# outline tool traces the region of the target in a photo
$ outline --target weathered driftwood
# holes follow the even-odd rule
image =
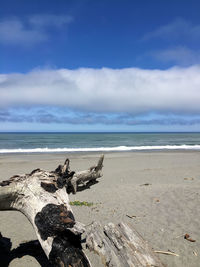
[[[68,192],[73,191],[75,194],[81,182],[82,186],[88,187],[88,183],[92,183],[101,176],[101,172],[103,161],[103,156],[101,156],[97,165],[84,172],[71,172],[69,166],[69,162],[68,158],[63,166],[60,165],[55,171],[49,172],[37,169],[28,174],[18,176],[16,175],[7,180],[0,183],[0,210],[18,210],[24,214],[32,224],[38,239],[46,255],[54,266],[69,266],[70,264],[73,266],[90,266],[86,256],[84,254],[81,249],[81,235],[84,230],[84,226],[75,220],[69,203]]]
[[[59,165],[57,169],[54,171],[61,176],[57,178],[57,186],[59,187],[63,187],[63,186],[67,187],[69,193],[71,192],[76,193],[78,188],[78,190],[82,191],[81,190],[86,188],[90,186],[91,185],[96,183],[96,179],[102,176],[102,169],[103,165],[104,155],[102,155],[99,160],[97,164],[97,165],[91,167],[87,170],[77,172],[71,171],[70,170],[69,163],[69,159],[66,160],[63,166]],[[83,188],[79,187],[79,185],[83,185]]]
[[[85,231],[87,246],[104,257],[104,263],[108,266],[162,266],[153,253],[142,239],[136,236],[134,230],[124,224],[117,226],[109,224],[103,231],[97,223],[88,228],[76,221],[69,203],[69,199],[68,195],[70,192],[74,193],[89,187],[93,184],[97,183],[96,179],[102,176],[101,172],[103,165],[104,156],[102,154],[96,166],[94,166],[85,171],[78,172],[70,171],[68,158],[63,165],[59,165],[55,171],[50,172],[37,169],[28,174],[14,176],[7,180],[0,183],[0,210],[16,210],[22,212],[28,219],[31,223],[36,233],[38,239],[42,247],[50,262],[53,266],[71,266],[75,267],[92,266],[84,253],[82,249],[82,235]],[[155,261],[157,265],[143,265],[147,263],[154,264]]]
[[[148,244],[137,232],[133,227],[124,223],[120,223],[117,225],[110,223],[103,227],[98,223],[96,222],[89,226],[86,232],[86,245],[90,250],[95,252],[100,255],[105,266],[120,267],[129,267],[127,266],[136,267],[140,267],[153,266],[160,267],[164,266],[159,259],[154,253],[151,248]]]

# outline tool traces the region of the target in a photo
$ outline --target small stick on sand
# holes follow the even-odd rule
[[[135,215],[129,216],[131,215],[126,214],[127,217],[132,219],[138,217]]]
[[[139,185],[142,186],[148,186],[153,184],[147,183]]]
[[[195,256],[199,256],[198,255],[196,251],[193,251],[193,253]]]
[[[196,242],[196,240],[195,240],[189,237],[191,236],[189,234],[185,234],[184,236],[184,240],[185,239],[191,242]]]
[[[154,251],[156,253],[168,255],[179,256],[178,254],[168,251],[156,251],[158,250]]]

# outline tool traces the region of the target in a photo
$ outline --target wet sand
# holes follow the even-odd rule
[[[179,257],[159,254],[160,259],[167,266],[174,267],[196,267],[200,266],[200,160],[200,152],[196,151],[181,151],[159,152],[140,152],[106,153],[103,171],[103,177],[99,179],[99,183],[93,186],[89,189],[70,196],[70,201],[88,201],[94,204],[90,207],[72,207],[77,220],[85,224],[89,224],[93,221],[99,221],[103,224],[110,222],[117,223],[121,221],[128,222],[133,225],[138,232],[150,243],[154,250],[172,251],[179,255]],[[5,180],[15,174],[28,173],[37,168],[53,170],[68,157],[71,161],[71,170],[83,170],[95,164],[99,154],[91,153],[83,154],[60,154],[0,155],[0,180]],[[31,226],[24,216],[18,212],[12,211],[0,211],[0,231],[4,237],[11,238],[12,248],[17,248],[21,242],[37,239]],[[16,267],[23,267],[27,266],[32,267],[41,266],[34,257],[29,256],[25,256],[19,259],[14,259],[9,266]],[[187,232],[197,242],[190,242],[183,238]],[[96,267],[102,266],[93,256],[92,261]],[[137,217],[130,218],[132,215]]]

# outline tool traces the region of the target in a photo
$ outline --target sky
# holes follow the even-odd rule
[[[0,19],[0,132],[35,132],[39,131],[52,132],[91,132],[124,131],[133,132],[200,131],[200,1],[187,0],[61,0],[1,0]]]

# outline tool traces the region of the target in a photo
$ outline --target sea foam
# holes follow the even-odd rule
[[[104,152],[102,151],[109,152],[116,151],[120,152],[121,151],[135,151],[156,150],[200,150],[200,145],[160,145],[156,146],[125,146],[107,147],[103,147],[73,148],[33,148],[27,149],[29,148],[24,149],[20,148],[16,149],[0,149],[0,154],[21,153],[54,153],[75,152]]]

